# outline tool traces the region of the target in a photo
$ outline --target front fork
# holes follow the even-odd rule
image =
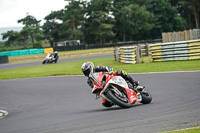
[[[101,97],[112,103],[114,103],[104,95],[104,92],[108,90],[108,89],[105,90],[104,90],[99,94],[101,95],[96,95],[96,99],[100,98]],[[124,96],[123,95],[114,85],[110,84],[110,85],[113,89],[113,91],[116,91],[114,92],[120,96]]]

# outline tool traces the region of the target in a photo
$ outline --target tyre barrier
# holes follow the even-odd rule
[[[121,47],[116,47],[114,53],[115,60],[120,62],[125,63],[134,64],[139,63],[139,51],[137,46],[125,46]]]
[[[8,60],[8,56],[6,55],[2,56],[0,56],[0,64],[8,63],[9,61]]]
[[[187,60],[189,60],[200,59],[200,40],[193,40],[191,41],[181,41],[177,42],[163,43],[154,44],[150,46],[150,49],[152,54],[152,58],[154,62],[169,61]]]

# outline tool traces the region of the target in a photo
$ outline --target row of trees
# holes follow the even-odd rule
[[[17,41],[22,43],[26,47],[28,39],[32,44],[33,46],[45,38],[49,40],[52,45],[54,41],[55,42],[69,40],[81,40],[82,43],[87,44],[93,44],[126,41],[152,39],[156,39],[161,38],[162,32],[167,32],[178,31],[195,28],[199,28],[200,0],[178,0],[180,1],[172,0],[92,0],[88,2],[87,0],[71,0],[68,5],[66,5],[64,9],[57,11],[53,11],[48,15],[44,18],[45,22],[41,27],[40,24],[40,20],[38,20],[34,17],[28,14],[25,18],[18,20],[18,24],[19,23],[25,24],[21,32],[9,31],[7,33],[3,33],[3,39],[7,39],[6,44],[10,44]]]
[[[10,46],[11,44],[13,45],[21,44],[25,47],[23,48],[27,48],[27,43],[30,42],[31,42],[32,46],[35,47],[41,47],[41,45],[40,41],[44,39],[45,39],[45,37],[39,23],[41,22],[39,19],[39,21],[34,17],[30,15],[27,14],[27,16],[25,18],[18,20],[18,23],[22,23],[24,26],[20,32],[14,31],[12,30],[2,34],[3,35],[3,39],[7,39],[7,42],[6,40],[5,45]]]

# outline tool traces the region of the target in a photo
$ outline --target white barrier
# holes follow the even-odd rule
[[[115,53],[114,57],[115,55],[115,60],[120,62],[125,63],[134,64],[139,63],[139,47],[135,46],[125,46],[123,47],[116,47],[114,53]]]
[[[193,40],[191,41],[183,41],[167,43],[154,44],[150,46],[150,47],[152,54],[152,58],[154,62],[159,61],[172,61],[183,60],[187,60],[200,59],[200,40]]]

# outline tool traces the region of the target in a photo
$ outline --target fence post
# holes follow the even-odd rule
[[[150,54],[150,48],[149,44],[145,44],[146,50],[146,56],[149,56]]]
[[[136,48],[136,63],[139,64],[140,62],[140,50],[139,46],[136,46],[135,50]]]
[[[114,52],[115,61],[119,61],[118,62],[120,61],[119,56],[119,47],[115,47]]]

